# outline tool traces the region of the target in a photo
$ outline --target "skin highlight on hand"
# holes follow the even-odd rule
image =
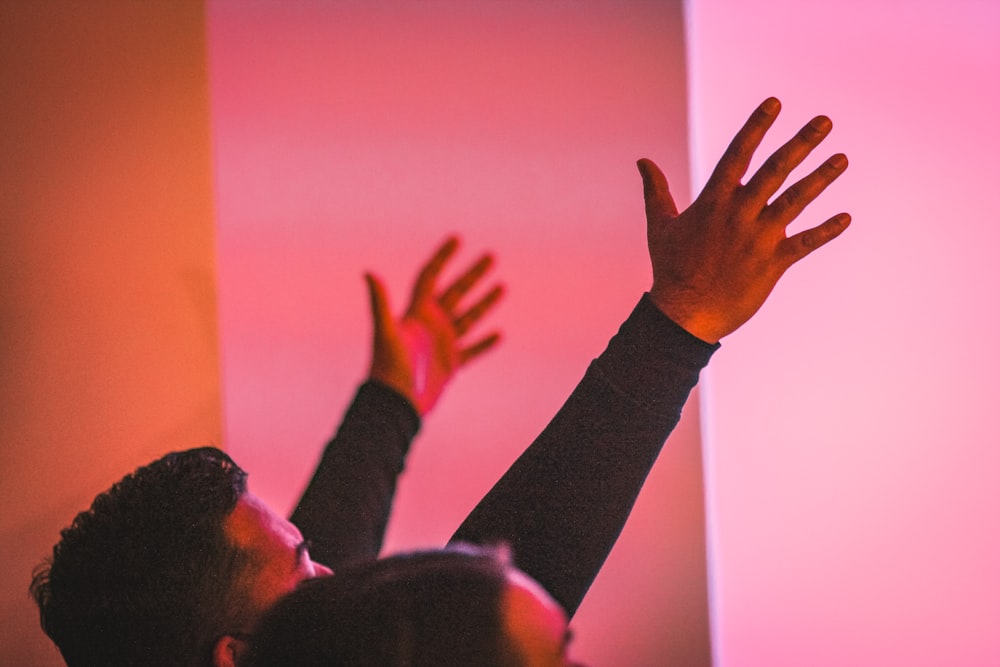
[[[459,240],[453,236],[444,241],[421,269],[415,282],[406,312],[398,319],[392,315],[388,294],[383,282],[371,272],[365,275],[370,297],[373,317],[373,350],[370,378],[391,387],[409,400],[420,416],[424,416],[433,408],[444,389],[460,368],[496,346],[500,340],[500,332],[494,330],[470,342],[467,335],[475,325],[493,310],[503,296],[503,285],[495,284],[469,306],[461,305],[471,291],[481,286],[494,261],[492,255],[484,254],[458,277],[442,289],[437,286],[442,272],[459,247]]]

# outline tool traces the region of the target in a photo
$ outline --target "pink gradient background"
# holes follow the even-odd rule
[[[287,510],[367,365],[368,324],[361,272],[376,269],[401,307],[414,270],[441,237],[458,230],[468,242],[460,264],[484,247],[495,251],[510,295],[493,320],[507,336],[502,349],[465,371],[428,421],[410,459],[388,538],[388,550],[439,544],[553,413],[648,283],[636,159],[647,154],[663,166],[678,193],[688,192],[686,108],[691,109],[692,179],[697,187],[749,111],[768,94],[782,98],[785,109],[765,147],[771,150],[816,112],[829,114],[836,127],[823,153],[848,152],[853,166],[805,217],[804,225],[848,209],[856,221],[845,237],[792,271],[757,318],[725,343],[702,384],[709,518],[712,643],[716,665],[997,665],[1000,660],[1000,449],[992,412],[1000,375],[996,180],[1000,11],[988,2],[746,3],[700,0],[687,3],[684,18],[677,3],[209,3],[210,57],[217,180],[220,305],[228,449],[250,470],[255,491]],[[661,458],[624,537],[577,619],[578,657],[598,665],[706,664],[704,561],[697,405],[690,405],[687,420]]]
[[[786,136],[816,112],[830,115],[835,125],[826,154],[844,150],[853,161],[847,173],[812,209],[806,224],[847,209],[855,223],[838,242],[791,271],[757,318],[728,341],[703,379],[715,658],[722,667],[813,665],[994,666],[1000,664],[1000,447],[995,418],[1000,374],[1000,270],[1000,208],[996,196],[1000,142],[1000,5],[984,1],[826,3],[697,1],[689,4],[692,124],[699,184],[750,106],[770,92],[785,102],[774,137]]]
[[[466,245],[451,274],[486,249],[494,250],[509,295],[492,320],[506,336],[500,349],[464,370],[426,422],[407,463],[386,545],[387,551],[442,545],[483,494],[547,423],[636,302],[650,280],[637,158],[647,155],[660,161],[682,201],[689,191],[683,22],[680,3],[269,3],[209,2],[210,60],[217,181],[219,285],[227,448],[250,471],[252,488],[282,510],[289,510],[367,366],[370,333],[362,271],[373,269],[385,279],[397,308],[402,308],[417,268],[446,234],[459,232]],[[703,495],[696,402],[654,473],[625,534],[576,619],[576,655],[597,665],[709,664],[709,650]]]

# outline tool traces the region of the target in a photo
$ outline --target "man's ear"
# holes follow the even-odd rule
[[[248,649],[247,643],[244,639],[240,639],[229,635],[224,635],[218,640],[213,649],[213,667],[235,667],[241,663]]]

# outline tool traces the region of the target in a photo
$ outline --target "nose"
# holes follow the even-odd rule
[[[313,562],[314,572],[316,577],[324,577],[333,575],[333,570],[326,566],[319,563]]]

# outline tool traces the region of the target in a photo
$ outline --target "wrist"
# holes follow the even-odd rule
[[[675,295],[668,295],[658,291],[654,288],[649,291],[650,300],[659,310],[677,325],[693,336],[708,344],[715,345],[727,332],[721,319],[714,315],[707,309],[701,308],[691,303],[690,299],[679,298]]]
[[[399,377],[398,373],[387,372],[374,366],[368,376],[368,381],[376,383],[390,389],[411,405],[410,406],[422,417],[424,413],[420,408],[412,389],[413,382],[406,378]]]

